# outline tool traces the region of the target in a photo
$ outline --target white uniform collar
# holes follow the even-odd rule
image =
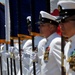
[[[56,37],[57,36],[59,36],[56,32],[52,34],[46,39],[49,40],[50,40]]]
[[[75,41],[75,35],[72,36],[72,37],[67,40],[73,42]]]

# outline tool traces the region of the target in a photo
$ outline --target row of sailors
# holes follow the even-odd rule
[[[11,58],[14,59],[15,59],[16,65],[15,63],[16,67],[16,71],[17,75],[20,75],[20,63],[19,50],[17,42],[14,46],[14,47],[9,46],[8,53],[6,50],[6,45],[5,44],[0,46],[1,48],[0,53],[2,60],[2,69],[3,75],[8,75],[7,72],[7,66],[8,68],[7,63],[7,58]],[[22,57],[21,55],[22,61],[22,65],[23,75],[30,75],[34,73],[32,73],[33,71],[33,63],[32,65],[33,61],[32,50],[32,40],[30,39],[31,40],[27,40],[23,46],[23,51],[21,53]],[[43,37],[36,37],[35,40],[37,41],[34,41],[38,43],[42,38]],[[40,71],[39,67],[40,66],[36,64],[37,67],[35,68],[39,71]],[[10,63],[10,59],[9,60],[9,65],[12,65]],[[10,75],[11,75],[11,69],[10,71]],[[14,70],[13,73],[14,75]],[[14,57],[13,55],[14,53]],[[11,67],[10,66],[10,68],[11,68]]]
[[[22,68],[23,68],[22,70],[23,70],[23,75],[31,75],[33,71],[33,65],[32,63],[34,58],[35,59],[36,56],[35,53],[33,53],[34,56],[32,56],[32,46],[29,45],[29,46],[25,47],[23,52],[22,52],[22,56],[21,57],[22,57]],[[19,52],[18,49],[15,46],[14,49],[9,49],[9,51],[8,52],[4,51],[4,49],[1,51],[1,54],[2,54],[2,63],[3,65],[2,66],[3,66],[3,71],[7,72],[7,63],[6,63],[6,58],[11,58],[14,59],[14,57],[12,56],[11,52],[14,53],[15,56],[15,61],[16,61],[16,68],[18,68],[16,69],[17,75],[20,75],[20,66],[19,66],[20,64],[19,63],[20,63]],[[41,75],[39,73],[42,73],[41,70],[40,70],[41,68],[40,68],[44,62],[41,61],[41,59],[43,54],[43,49],[42,48],[44,48],[42,47],[40,48],[41,50],[39,51],[39,57],[40,57],[40,59],[39,60],[38,63],[36,64],[36,69],[38,69],[36,70],[37,75]],[[39,44],[39,47],[45,45],[47,43],[47,40],[46,39],[43,39],[43,41],[40,41],[42,43],[41,45]],[[32,40],[29,40],[26,42],[27,43],[27,42],[31,42]],[[53,67],[53,66],[56,66],[52,62],[51,65],[53,64],[53,66],[52,66]],[[45,60],[45,63],[47,63],[48,60]],[[54,33],[54,36],[58,34]],[[49,60],[52,60],[53,59],[53,56],[52,59]],[[7,74],[4,74],[4,75],[7,75]],[[38,38],[40,40],[40,38]],[[5,47],[5,44],[4,47]],[[42,45],[42,44],[44,44]],[[15,50],[13,51],[13,50]],[[9,63],[11,63],[9,62]],[[59,72],[57,71],[57,72]],[[54,37],[53,37],[54,38]],[[5,49],[6,50],[6,49]],[[34,57],[35,56],[35,57]],[[10,60],[9,60],[10,61]],[[51,66],[50,66],[51,67]],[[48,73],[48,72],[47,72]],[[42,75],[43,75],[43,74]]]
[[[32,40],[30,39],[26,41],[25,42],[22,46],[23,51],[21,53],[22,57],[21,55],[22,61],[22,65],[23,75],[34,75],[33,72],[33,61],[37,62],[36,63],[35,66],[36,64],[36,75],[44,75],[48,74],[47,75],[51,74],[52,75],[52,74],[55,75],[59,75],[62,73],[58,70],[61,70],[57,67],[59,67],[59,63],[58,65],[57,61],[58,63],[60,59],[58,53],[60,53],[60,45],[59,47],[60,43],[60,37],[56,32],[57,26],[58,28],[58,23],[55,21],[56,17],[51,15],[48,13],[44,11],[40,11],[40,16],[41,14],[40,19],[41,20],[37,23],[40,23],[40,31],[41,35],[43,35],[41,36],[37,36],[34,37],[35,50],[33,53],[32,48]],[[3,68],[3,72],[4,70],[6,74],[3,75],[7,75],[7,67],[8,67],[6,63],[6,58],[10,58],[14,59],[13,55],[12,57],[12,52],[15,56],[16,66],[16,71],[17,75],[20,75],[20,64],[19,49],[18,44],[15,44],[14,47],[9,46],[8,52],[7,52],[3,50],[7,50],[3,48],[6,48],[5,45],[1,48],[3,49],[2,51],[4,52],[0,52],[4,55],[2,55],[3,57],[2,56],[3,64],[2,62],[3,66],[2,64]],[[29,23],[31,23],[30,21],[31,17],[29,15],[27,18],[29,26],[30,28],[30,24]],[[44,25],[44,23],[49,23],[50,25],[46,30],[46,27],[48,25]],[[45,29],[43,29],[42,31],[43,25]],[[54,52],[53,54],[53,49],[51,48],[54,48]],[[47,35],[47,30],[49,32]],[[57,51],[57,54],[54,53]],[[43,37],[42,36],[47,37],[45,38]],[[50,29],[51,27],[52,29],[52,30]],[[53,70],[54,68],[55,72]],[[44,33],[45,31],[46,33]],[[50,54],[49,53],[50,51]],[[49,57],[50,56],[50,59]],[[10,63],[10,60],[9,61]],[[10,72],[11,74],[11,71]]]
[[[32,41],[31,39],[26,41],[22,46],[23,51],[22,52],[22,65],[23,75],[34,75],[33,70],[33,64],[32,64],[34,60],[36,63],[36,75],[61,75],[61,67],[62,65],[63,67],[63,63],[61,66],[61,38],[60,35],[56,33],[57,28],[58,26],[58,22],[55,20],[58,19],[54,16],[44,11],[40,11],[40,16],[38,24],[40,24],[40,32],[41,36],[36,36],[34,39],[35,47],[37,47],[33,53],[32,48]],[[65,45],[66,43],[64,50],[64,56],[65,54],[64,62],[64,66],[66,70],[66,75],[75,75],[75,45],[74,47],[75,41],[74,42],[75,34],[75,25],[72,29],[73,24],[74,26],[75,16],[72,15],[75,15],[75,2],[73,1],[59,1],[58,3],[59,9],[60,13],[59,11],[59,16],[58,21],[60,22],[60,26],[62,31],[62,33],[64,37],[66,37],[70,38],[66,40]],[[5,48],[5,46],[1,45],[2,49],[1,50],[2,50],[0,54],[2,55],[2,59],[3,63],[2,63],[4,73],[6,73],[3,75],[7,75],[7,73],[6,58],[11,57],[11,52],[13,52],[15,56],[16,66],[17,72],[16,70],[17,74],[18,75],[20,75],[19,61],[20,61],[18,44],[15,44],[13,48],[9,46],[8,52],[10,53],[5,53],[7,52],[3,50],[7,50],[2,48]],[[28,22],[31,21],[29,17]],[[68,33],[66,29],[70,30],[68,31]],[[43,38],[41,37],[42,35],[43,37]],[[70,41],[68,42],[67,40],[68,40]],[[69,27],[66,27],[67,26]],[[70,31],[72,32],[69,32]]]

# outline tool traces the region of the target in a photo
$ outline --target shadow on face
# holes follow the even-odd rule
[[[66,37],[70,37],[74,35],[75,33],[75,21],[67,20],[66,22],[62,22],[59,24],[60,26],[61,31],[63,36]]]
[[[41,36],[46,37],[46,38],[50,36],[50,35],[56,31],[57,27],[56,26],[49,23],[42,23],[41,25],[40,23],[39,29],[40,27],[40,32]]]

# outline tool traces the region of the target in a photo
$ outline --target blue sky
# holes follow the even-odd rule
[[[0,0],[0,2],[5,3],[5,0]]]

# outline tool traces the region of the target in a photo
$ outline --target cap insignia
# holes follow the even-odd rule
[[[52,23],[52,21],[49,22]]]

